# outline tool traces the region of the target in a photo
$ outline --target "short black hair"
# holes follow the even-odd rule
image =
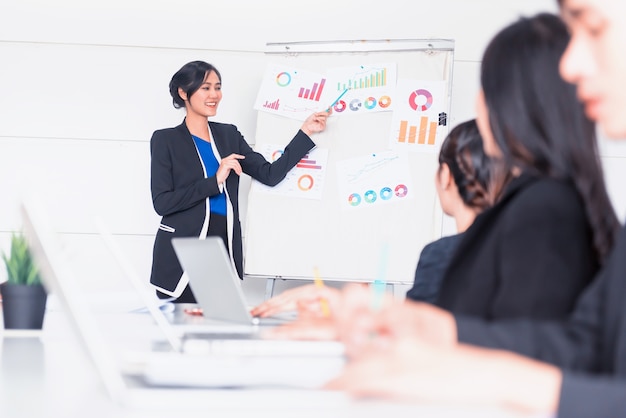
[[[193,61],[186,64],[174,74],[169,84],[169,90],[173,100],[173,105],[176,109],[185,107],[185,102],[180,96],[178,90],[180,88],[185,92],[188,98],[198,90],[210,72],[215,72],[221,82],[221,75],[215,66],[212,65],[203,61]]]

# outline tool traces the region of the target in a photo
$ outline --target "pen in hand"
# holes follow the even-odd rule
[[[385,292],[386,288],[386,273],[388,261],[389,251],[389,246],[387,242],[384,242],[381,247],[380,259],[379,264],[379,270],[377,276],[372,285],[373,297],[371,304],[371,308],[374,310],[379,310],[382,306]]]
[[[383,304],[384,296],[386,288],[386,284],[383,280],[375,279],[372,285],[373,296],[371,304],[371,310],[377,311],[381,309]]]
[[[322,314],[324,318],[328,318],[330,315],[330,309],[328,303],[328,302],[325,298],[321,298],[320,301],[320,305],[322,312]],[[317,288],[323,288],[324,284],[321,278],[319,272],[319,270],[316,266],[314,269],[314,282]]]
[[[344,95],[348,92],[349,88],[346,88],[335,100],[327,109],[327,111],[331,110],[339,101]]]
[[[370,304],[370,309],[375,312],[382,309],[385,295],[386,285],[386,281],[385,281],[388,258],[388,243],[384,242],[382,246],[379,264],[379,270],[376,278],[371,285],[370,288],[372,294],[372,298]],[[377,330],[371,330],[368,335],[370,340],[377,338],[378,334]]]

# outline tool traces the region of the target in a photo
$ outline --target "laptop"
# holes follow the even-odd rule
[[[147,398],[151,406],[163,404],[163,393],[193,399],[198,398],[204,405],[224,388],[244,388],[265,391],[288,388],[298,390],[317,388],[340,372],[345,362],[344,356],[315,356],[307,357],[239,355],[228,354],[190,355],[174,351],[148,351],[142,354],[141,365],[133,364],[126,368],[107,340],[95,315],[89,308],[88,302],[80,290],[79,283],[68,263],[56,236],[49,228],[44,216],[28,205],[21,205],[24,232],[46,288],[55,295],[64,309],[79,341],[92,361],[111,398],[117,402],[134,404],[134,400]],[[224,397],[214,402],[223,403]],[[192,393],[183,389],[194,388]],[[226,394],[226,398],[233,396]]]
[[[282,315],[266,318],[258,318],[252,316],[241,286],[241,281],[234,267],[221,238],[210,236],[203,239],[182,237],[172,238],[172,244],[180,263],[188,277],[191,288],[205,318],[229,322],[244,325],[278,325],[296,319],[296,312],[288,312]]]
[[[103,221],[99,219],[95,223],[106,245],[124,274],[144,304],[144,309],[151,315],[164,337],[164,344],[156,343],[154,348],[163,351],[169,349],[178,352],[195,354],[227,354],[245,356],[250,355],[285,356],[344,356],[345,346],[339,341],[313,341],[264,339],[259,327],[251,324],[245,310],[233,311],[240,316],[242,324],[222,319],[232,317],[232,315],[221,315],[218,310],[211,315],[217,318],[207,320],[190,328],[173,325],[160,307],[156,296],[142,282]],[[243,298],[238,277],[231,290],[232,297],[238,297],[241,302]],[[213,297],[207,297],[207,304]],[[221,245],[221,250],[225,253],[225,248]],[[223,244],[220,239],[216,245]],[[213,312],[209,308],[205,312]]]

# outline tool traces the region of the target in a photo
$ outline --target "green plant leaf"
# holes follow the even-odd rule
[[[9,257],[3,252],[2,258],[6,266],[7,272],[8,282],[16,284],[34,285],[42,283],[35,265],[26,239],[22,234],[14,233],[11,238],[11,252]]]

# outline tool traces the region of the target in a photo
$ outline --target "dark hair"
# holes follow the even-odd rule
[[[612,246],[619,227],[619,223],[607,193],[598,154],[594,124],[585,116],[583,106],[577,99],[575,86],[564,81],[559,74],[559,61],[569,42],[569,34],[562,20],[554,14],[542,13],[529,18],[522,18],[499,32],[488,46],[484,54],[481,69],[481,82],[489,114],[489,124],[495,140],[502,153],[502,161],[509,171],[514,167],[548,177],[571,180],[582,198],[589,223],[592,229],[594,247],[600,261],[604,261]]]
[[[492,205],[489,196],[489,188],[491,159],[485,154],[481,137],[474,119],[459,124],[454,127],[443,141],[439,154],[439,162],[440,166],[445,163],[449,168],[462,199],[466,206],[483,210]]]
[[[221,76],[218,70],[211,64],[201,61],[193,61],[186,64],[174,74],[169,84],[169,90],[173,100],[173,106],[176,108],[185,108],[185,101],[180,96],[178,90],[180,88],[185,92],[188,98],[192,96],[202,85],[207,75],[211,72],[215,72],[221,83]]]

